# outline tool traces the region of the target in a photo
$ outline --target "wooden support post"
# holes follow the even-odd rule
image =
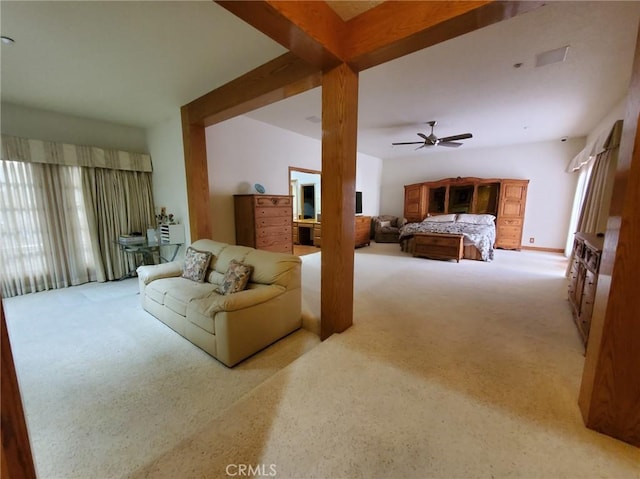
[[[4,314],[4,310],[0,298],[1,370],[1,422],[0,435],[2,444],[1,465],[1,472],[0,477],[7,478],[13,478],[36,479],[36,474],[32,456],[28,433],[10,344]]]
[[[590,428],[640,447],[640,330],[640,289],[638,285],[638,272],[640,268],[640,207],[640,93],[640,33],[637,40],[633,73],[628,96],[613,193],[598,281],[596,296],[579,399],[579,403],[585,424]]]
[[[195,241],[203,238],[211,238],[212,233],[209,191],[208,168],[206,149],[206,140],[204,124],[200,121],[191,123],[187,106],[183,106],[181,110],[182,122],[184,155],[186,178],[191,240]]]
[[[357,141],[358,75],[344,63],[324,74],[322,89],[322,219],[321,300],[321,338],[325,339],[334,333],[344,331],[353,324],[353,286],[355,230],[355,196]]]

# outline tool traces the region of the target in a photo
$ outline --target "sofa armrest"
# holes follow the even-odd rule
[[[248,289],[227,295],[212,294],[210,297],[211,302],[207,310],[207,314],[213,315],[215,313],[222,311],[234,311],[257,305],[265,302],[284,293],[286,290],[284,287],[276,285],[271,285],[252,289]]]
[[[163,263],[155,265],[151,265],[139,266],[136,271],[140,282],[147,286],[152,281],[163,278],[173,277],[177,277],[181,276],[183,268],[181,263],[174,261],[167,263]]]

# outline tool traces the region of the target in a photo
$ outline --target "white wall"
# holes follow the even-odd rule
[[[523,235],[523,244],[528,247],[530,237],[536,238],[533,247],[564,249],[566,240],[577,175],[565,173],[566,164],[584,147],[585,139],[581,138],[562,142],[558,141],[521,145],[506,146],[498,148],[449,150],[430,153],[423,156],[383,161],[381,196],[381,211],[385,214],[402,215],[404,204],[404,185],[450,177],[467,176],[499,178],[530,179],[529,183]]]
[[[253,193],[253,185],[258,182],[265,187],[267,194],[289,194],[288,166],[317,170],[321,170],[321,142],[316,140],[242,116],[206,128],[206,132],[211,211],[214,228],[213,239],[235,244],[235,228],[233,202],[233,194]],[[367,155],[358,155],[356,189],[363,192],[363,215],[377,215],[379,210],[378,195],[382,168],[381,160]]]
[[[182,131],[180,110],[176,109],[175,115],[169,119],[147,130],[147,139],[153,164],[153,181],[154,199],[157,211],[162,207],[166,207],[168,213],[173,213],[178,223],[184,224],[186,244],[190,244],[189,219]],[[185,253],[183,248],[181,254]]]
[[[383,163],[381,159],[366,154],[358,153],[357,160],[356,191],[362,191],[363,210],[362,214],[366,216],[376,216],[381,214],[380,191],[383,169]]]
[[[141,153],[148,153],[146,134],[144,129],[73,116],[6,103],[1,104],[1,129],[3,134],[27,138],[112,149]]]

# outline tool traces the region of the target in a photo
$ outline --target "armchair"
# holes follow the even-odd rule
[[[399,229],[407,222],[404,218],[388,215],[382,215],[373,218],[374,240],[378,243],[395,243],[399,242]]]

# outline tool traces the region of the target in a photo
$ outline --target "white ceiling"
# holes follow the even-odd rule
[[[133,126],[150,127],[174,115],[179,107],[286,52],[284,48],[211,1],[34,1],[0,1],[1,34],[14,38],[15,45],[2,45],[1,74],[1,101]]]
[[[469,132],[475,136],[460,148],[475,148],[585,136],[625,94],[629,82],[640,11],[640,2],[553,2],[534,11],[360,73],[358,150],[383,159],[425,154],[445,148],[433,147],[415,151],[412,146],[390,146],[393,141],[418,141],[417,131],[429,133],[425,121],[438,120],[435,132],[439,137]],[[2,45],[2,101],[133,126],[150,127],[175,114],[180,106],[285,52],[283,48],[210,1],[188,2],[0,2],[2,34],[15,38],[15,45]],[[322,127],[305,118],[321,116],[319,88],[250,113],[249,117],[319,139]],[[566,62],[534,68],[536,54],[569,44]],[[518,70],[512,66],[516,63],[524,63]]]

